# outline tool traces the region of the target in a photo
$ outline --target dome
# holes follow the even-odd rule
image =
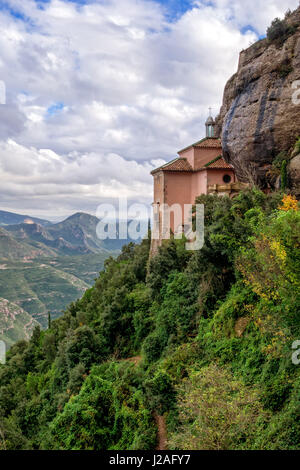
[[[209,116],[208,119],[207,119],[205,124],[208,125],[214,125],[215,123],[215,122],[212,116]]]

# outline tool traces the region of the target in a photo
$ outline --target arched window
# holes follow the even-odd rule
[[[209,125],[208,128],[208,137],[214,137],[214,127],[213,125]]]

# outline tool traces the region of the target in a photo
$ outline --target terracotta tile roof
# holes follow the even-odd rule
[[[176,159],[152,171],[151,174],[153,174],[159,171],[178,171],[178,172],[182,171],[186,171],[190,172],[194,170],[192,168],[191,166],[185,158],[176,158]]]
[[[209,138],[207,137],[183,149],[178,152],[179,154],[191,148],[191,147],[202,148],[220,148],[221,150],[222,146],[221,139],[217,138]]]
[[[192,167],[187,160],[187,159],[179,157],[164,165],[156,169],[151,172],[152,175],[160,171],[188,172],[199,171],[209,169],[234,169],[233,165],[227,164],[221,155],[205,165],[194,169]]]
[[[205,139],[204,139],[198,143],[197,143],[192,146],[199,148],[222,148],[221,140],[216,138],[207,138]]]
[[[234,167],[230,164],[225,161],[222,156],[221,156],[205,165],[206,168],[221,169],[233,169]]]

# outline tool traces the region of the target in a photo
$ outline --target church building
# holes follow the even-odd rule
[[[159,234],[157,243],[153,243],[154,251],[160,245],[163,238],[162,217],[162,207],[170,207],[176,204],[180,206],[182,210],[181,230],[186,222],[184,219],[184,205],[189,204],[194,204],[196,197],[202,194],[211,194],[216,193],[220,195],[227,195],[231,197],[239,191],[234,168],[223,159],[221,140],[215,134],[216,124],[211,114],[206,121],[206,137],[199,141],[177,152],[179,156],[170,162],[156,169],[151,172],[154,178],[154,200],[153,204],[154,224]],[[169,231],[175,233],[180,228],[175,226],[175,221],[174,214],[171,214]]]

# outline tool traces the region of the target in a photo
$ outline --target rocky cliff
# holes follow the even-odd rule
[[[300,80],[300,7],[294,12],[286,16],[285,20],[279,24],[285,28],[283,33],[278,35],[275,39],[266,38],[256,43],[246,50],[241,52],[237,73],[229,80],[225,88],[222,108],[217,119],[217,124],[222,137],[222,142],[225,159],[234,165],[240,180],[254,182],[264,189],[269,187],[273,188],[280,184],[278,156],[289,161],[289,183],[294,192],[299,194],[300,172],[299,158],[293,152],[297,139],[300,135],[300,82],[294,83]],[[294,102],[298,97],[299,105]]]

